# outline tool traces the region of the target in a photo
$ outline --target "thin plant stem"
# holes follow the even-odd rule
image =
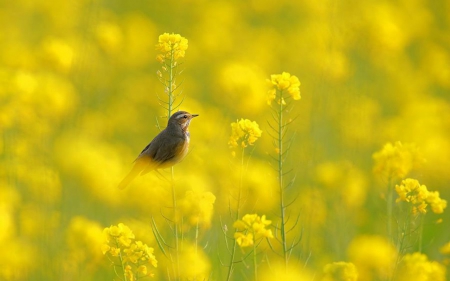
[[[179,239],[177,215],[177,208],[176,193],[174,179],[174,169],[175,168],[171,167],[171,179],[172,199],[173,210],[174,222],[174,229],[173,227],[175,242],[175,261],[176,265],[175,270],[176,270],[175,274],[175,278],[179,277],[180,270],[179,259]]]
[[[424,221],[425,215],[423,214],[421,214],[419,230],[419,239],[418,244],[419,242],[418,248],[418,252],[421,253],[422,253],[423,241],[423,237]]]
[[[119,258],[122,269],[123,274],[124,278],[123,281],[127,280],[125,272],[124,262],[123,261],[122,255],[122,251],[119,251]],[[118,239],[115,239],[116,244],[116,248],[120,249],[120,245],[119,244]]]
[[[174,76],[173,72],[174,64],[174,51],[172,48],[170,55],[170,63],[169,72],[168,87],[168,99],[169,97],[168,104],[168,118],[170,118],[172,110],[173,102],[173,86]]]
[[[238,191],[237,204],[235,217],[234,221],[237,221],[239,218],[239,210],[241,206],[240,207],[242,192],[242,186],[244,170],[244,161],[245,147],[242,148],[241,159],[241,164],[239,181],[238,186]],[[231,253],[230,261],[226,280],[228,281],[232,278],[231,277],[233,270],[234,261],[236,250],[236,245],[237,243],[233,236],[233,243]]]
[[[254,280],[256,281],[258,280],[257,273],[257,264],[256,247],[256,243],[254,240],[253,247],[253,258],[254,274]]]
[[[394,242],[392,226],[393,214],[393,195],[394,190],[393,189],[391,177],[389,176],[388,180],[387,193],[387,234],[391,242]]]
[[[180,275],[179,252],[179,227],[177,217],[177,208],[176,193],[174,175],[174,167],[171,167],[171,181],[172,201],[174,224],[175,251],[175,279],[178,279]],[[168,106],[167,108],[168,112],[168,119],[172,115],[173,101],[174,103],[173,93],[174,89],[173,88],[174,74],[173,70],[174,66],[174,50],[172,49],[170,53],[169,71],[169,75],[167,83]]]
[[[393,220],[394,198],[394,191],[392,178],[389,174],[387,184],[387,196],[386,200],[387,204],[387,235],[388,239],[397,249],[397,255],[396,262],[392,265],[390,275],[387,280],[393,281],[397,267],[402,255],[400,251],[403,247],[405,240],[404,242],[405,237],[404,236],[405,232],[401,231],[400,235],[403,235],[397,238],[397,242],[394,237],[393,230]]]
[[[283,102],[282,104],[283,96],[283,91],[276,90],[279,95],[278,125],[278,167],[278,180],[280,200],[280,211],[281,223],[280,227],[281,235],[281,241],[283,250],[283,254],[286,270],[288,265],[288,254],[286,237],[285,222],[285,212],[284,197],[283,174]]]

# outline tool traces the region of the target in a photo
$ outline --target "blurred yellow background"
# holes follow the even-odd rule
[[[191,150],[185,160],[174,168],[177,191],[181,198],[188,191],[213,193],[216,197],[211,228],[201,231],[200,239],[211,280],[225,280],[227,269],[220,264],[228,258],[224,245],[221,221],[231,229],[233,222],[228,215],[230,189],[238,184],[239,168],[228,146],[230,123],[243,117],[258,122],[263,135],[255,144],[243,182],[246,198],[243,212],[265,214],[276,224],[278,218],[276,176],[270,156],[275,154],[267,123],[272,117],[266,101],[267,81],[270,75],[287,71],[301,80],[301,101],[296,101],[289,116],[294,119],[287,136],[294,137],[286,165],[294,170],[288,176],[296,179],[290,191],[292,221],[298,214],[303,236],[297,251],[293,254],[311,273],[320,275],[326,262],[352,259],[349,246],[365,235],[386,235],[386,216],[383,179],[373,174],[373,154],[389,142],[416,143],[427,162],[409,174],[449,201],[450,194],[450,1],[429,1],[311,1],[266,0],[237,1],[114,1],[84,0],[74,1],[19,0],[0,2],[0,280],[113,280],[113,271],[100,249],[103,228],[122,222],[126,223],[141,240],[155,248],[155,254],[160,263],[154,280],[165,280],[164,257],[155,243],[150,224],[152,215],[164,226],[162,215],[171,205],[167,181],[155,172],[140,178],[123,192],[115,187],[131,167],[134,159],[167,122],[166,111],[160,106],[158,97],[166,98],[156,74],[161,65],[156,61],[155,45],[163,32],[180,33],[190,41],[179,80],[185,97],[180,109],[199,114],[191,123]],[[426,214],[423,250],[431,260],[444,261],[439,248],[450,241],[449,210],[440,215]],[[233,280],[244,280],[252,274],[239,264]]]

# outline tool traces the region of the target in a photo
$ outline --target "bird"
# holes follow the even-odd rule
[[[191,120],[195,117],[200,116],[197,114],[191,114],[185,111],[177,111],[169,118],[167,127],[163,130],[143,149],[134,162],[134,166],[124,179],[119,183],[118,188],[123,189],[127,187],[139,174],[144,175],[154,170],[172,167],[174,165],[180,162],[187,154],[189,147],[190,138],[189,127]]]

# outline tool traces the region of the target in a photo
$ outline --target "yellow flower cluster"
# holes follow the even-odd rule
[[[354,238],[347,249],[349,258],[352,263],[354,263],[358,270],[359,280],[388,280],[392,266],[396,262],[397,254],[397,250],[388,239],[382,236],[361,235]]]
[[[300,87],[301,83],[297,77],[286,72],[281,73],[283,74],[273,74],[270,79],[267,79],[268,84],[271,89],[268,92],[267,101],[270,106],[273,100],[277,99],[277,90],[281,93],[277,101],[279,103],[285,104],[285,101],[282,95],[283,90],[287,90],[288,94],[295,100],[300,100],[301,96],[300,95]]]
[[[446,257],[444,259],[443,261],[444,265],[450,266],[450,242],[448,242],[439,249],[439,252]]]
[[[80,216],[72,217],[66,233],[67,250],[67,254],[64,258],[63,264],[67,269],[66,274],[75,274],[78,272],[84,270],[84,271],[96,268],[103,259],[103,256],[99,249],[103,245],[104,241],[102,233],[102,227],[97,222],[89,220],[87,218]]]
[[[162,52],[157,56],[157,60],[162,63],[167,59],[174,58],[172,59],[176,60],[185,56],[185,52],[188,47],[188,40],[184,37],[179,34],[173,34],[165,33],[159,36],[158,44],[156,46],[156,50]]]
[[[188,221],[191,225],[196,226],[207,228],[211,227],[211,221],[213,214],[213,209],[216,198],[211,192],[197,192],[189,190],[186,194],[185,198],[180,202],[180,208],[183,212],[183,216],[188,217]]]
[[[400,185],[396,185],[395,189],[399,197],[396,202],[404,201],[413,204],[413,214],[421,213],[425,214],[427,211],[426,207],[430,204],[432,211],[437,214],[443,213],[443,212],[447,205],[447,201],[440,198],[439,192],[428,191],[427,187],[425,185],[421,185],[417,180],[408,178],[402,181]]]
[[[358,273],[356,268],[354,264],[353,263],[343,262],[332,262],[334,263],[327,264],[324,268],[324,276],[322,280],[323,281],[357,281],[358,279]]]
[[[211,263],[209,259],[207,254],[204,252],[203,248],[194,243],[190,243],[185,239],[183,242],[179,255],[180,265],[179,278],[174,278],[169,280],[211,280]]]
[[[396,276],[395,281],[407,281],[411,280],[420,281],[426,281],[430,280],[437,281],[443,281],[447,279],[445,278],[446,272],[445,268],[442,264],[433,261],[429,261],[427,256],[423,254],[417,252],[412,254],[408,254],[403,257],[398,269]]]
[[[260,129],[258,124],[254,121],[253,122],[248,119],[242,119],[235,122],[231,123],[231,127],[232,131],[228,144],[233,148],[238,147],[236,146],[246,147],[249,145],[253,145],[256,140],[261,136],[262,132]]]
[[[380,174],[387,177],[389,179],[400,179],[405,177],[412,169],[417,167],[421,165],[424,161],[424,160],[419,152],[418,147],[414,144],[407,143],[403,144],[398,141],[393,144],[389,142],[379,151],[373,154],[373,158],[375,162],[374,171],[376,174]]]
[[[134,241],[135,237],[130,228],[122,223],[120,223],[116,226],[112,226],[108,228],[105,228],[103,232],[105,236],[105,244],[103,244],[102,249],[103,254],[107,254],[112,258],[119,258],[120,263],[119,265],[123,268],[127,281],[133,281],[145,276],[152,277],[155,275],[149,272],[147,266],[151,265],[156,268],[157,266],[157,261],[154,255],[154,249],[139,241]]]
[[[274,238],[271,230],[265,228],[272,223],[270,220],[267,220],[265,214],[261,217],[256,214],[246,214],[241,220],[237,220],[233,225],[234,228],[238,230],[235,232],[234,237],[239,246],[243,248],[254,245],[254,242],[264,237],[269,238]]]

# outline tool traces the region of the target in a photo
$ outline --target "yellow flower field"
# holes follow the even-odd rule
[[[442,1],[266,1],[72,1],[2,1],[0,15],[0,280],[12,281],[29,280],[236,280],[357,281],[450,280],[450,36],[450,3]],[[189,150],[181,163],[136,177],[125,189],[117,188],[144,147],[167,126],[168,117],[180,110],[200,115],[183,126],[183,134],[190,134]]]

